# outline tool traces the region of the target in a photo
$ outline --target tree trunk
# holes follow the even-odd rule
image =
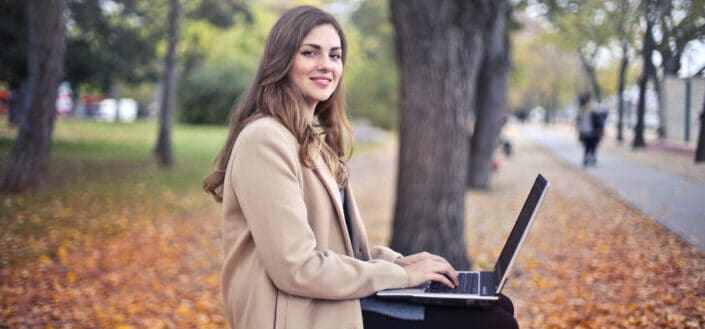
[[[400,252],[410,254],[424,250],[445,257],[458,269],[467,269],[470,265],[466,250],[464,235],[464,196],[468,167],[468,142],[466,121],[475,104],[476,84],[483,52],[482,27],[488,0],[470,2],[462,0],[427,1],[391,0],[392,19],[395,29],[395,41],[401,76],[401,113],[399,167],[391,246]]]
[[[589,62],[582,52],[583,51],[578,50],[579,56],[583,68],[587,76],[593,90],[594,98],[598,104],[602,102],[601,93],[601,89],[598,82],[595,68],[593,64]]]
[[[627,68],[629,63],[628,52],[628,42],[624,41],[622,43],[622,57],[620,63],[620,67],[618,81],[618,93],[617,91],[618,99],[618,111],[617,134],[617,140],[622,143],[623,139],[624,111],[624,94],[626,75]]]
[[[157,156],[159,165],[163,167],[172,167],[174,160],[171,139],[171,133],[172,115],[175,106],[177,82],[176,61],[176,49],[179,39],[179,34],[181,10],[179,0],[170,0],[170,7],[168,16],[169,24],[169,33],[168,48],[165,60],[165,65],[163,77],[163,88],[159,119],[159,134],[157,144],[155,148],[155,155]]]
[[[56,113],[55,104],[58,92],[58,87],[63,75],[63,63],[65,47],[65,27],[64,12],[65,4],[64,0],[28,0],[28,29],[29,33],[28,60],[28,80],[27,97],[29,105],[26,111],[21,114],[20,126],[15,143],[0,178],[0,190],[13,193],[28,191],[37,191],[47,172],[50,153],[52,131]]]
[[[700,113],[699,118],[700,124],[699,135],[695,155],[695,163],[701,162],[705,162],[705,97],[703,103],[703,107]]]
[[[636,149],[646,147],[644,136],[644,124],[646,96],[646,90],[648,81],[652,75],[655,68],[652,62],[651,56],[656,46],[651,34],[653,26],[650,20],[647,19],[647,27],[644,36],[644,40],[641,53],[643,64],[642,74],[640,75],[639,82],[639,96],[637,108],[637,122],[635,128],[634,141],[633,139],[632,147]]]
[[[657,135],[659,139],[665,139],[667,135],[666,122],[666,118],[664,105],[662,99],[662,83],[666,76],[664,75],[663,79],[659,79],[657,71],[655,66],[652,63],[653,68],[649,72],[651,76],[653,83],[656,95],[657,101],[657,108],[659,120],[659,124],[657,130]]]
[[[486,189],[489,184],[489,179],[492,172],[492,159],[497,143],[502,124],[506,116],[506,97],[509,66],[509,40],[506,30],[507,5],[506,0],[499,0],[490,2],[489,24],[484,32],[485,51],[477,84],[476,118],[471,141],[469,174],[468,181],[468,187]]]
[[[644,127],[645,105],[645,97],[648,79],[646,72],[642,72],[638,82],[639,86],[639,94],[637,106],[637,122],[634,129],[634,137],[632,147],[636,149],[639,148],[643,148],[646,146],[644,138]]]

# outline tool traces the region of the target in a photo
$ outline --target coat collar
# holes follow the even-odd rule
[[[335,179],[323,160],[320,154],[316,157],[314,170],[317,176],[321,181],[329,195],[334,206],[343,235],[348,255],[352,255],[354,254],[350,237],[350,232],[348,232],[347,225],[345,219],[342,202],[341,201],[341,192]]]

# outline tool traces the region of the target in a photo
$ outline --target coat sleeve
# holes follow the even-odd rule
[[[343,299],[360,298],[384,289],[405,287],[408,281],[406,271],[398,265],[382,260],[363,261],[328,250],[319,250],[313,231],[307,221],[307,209],[299,180],[301,173],[295,142],[286,130],[264,125],[258,128],[242,130],[231,157],[232,164],[229,176],[237,198],[253,238],[257,254],[276,287],[290,294],[311,298],[330,299]]]
[[[390,248],[383,246],[375,246],[370,249],[370,255],[371,259],[381,259],[390,262],[394,262],[398,258],[403,256],[402,254],[395,251]]]

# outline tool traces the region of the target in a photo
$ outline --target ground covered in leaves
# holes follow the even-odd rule
[[[693,249],[640,213],[626,205],[578,169],[567,167],[521,136],[520,130],[511,126],[507,133],[514,143],[515,151],[511,158],[502,158],[490,191],[470,191],[467,196],[467,247],[477,269],[490,269],[536,174],[543,173],[552,184],[540,213],[518,261],[516,270],[505,292],[516,302],[516,314],[522,328],[705,328],[705,255]],[[221,263],[218,207],[209,206],[188,212],[159,211],[144,216],[139,225],[128,225],[133,209],[116,218],[116,224],[128,227],[123,233],[109,236],[86,234],[77,229],[71,236],[72,243],[58,247],[33,261],[3,267],[0,271],[0,328],[225,328],[219,289],[219,274]],[[387,243],[389,234],[395,175],[395,146],[388,144],[377,151],[356,157],[351,164],[352,182],[373,243]]]

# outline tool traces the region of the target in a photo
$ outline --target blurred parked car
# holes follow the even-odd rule
[[[124,122],[133,122],[137,119],[138,107],[137,102],[133,99],[125,98],[121,98],[119,102],[112,98],[101,100],[98,112],[97,112],[95,117],[97,121],[113,122],[117,121]]]

